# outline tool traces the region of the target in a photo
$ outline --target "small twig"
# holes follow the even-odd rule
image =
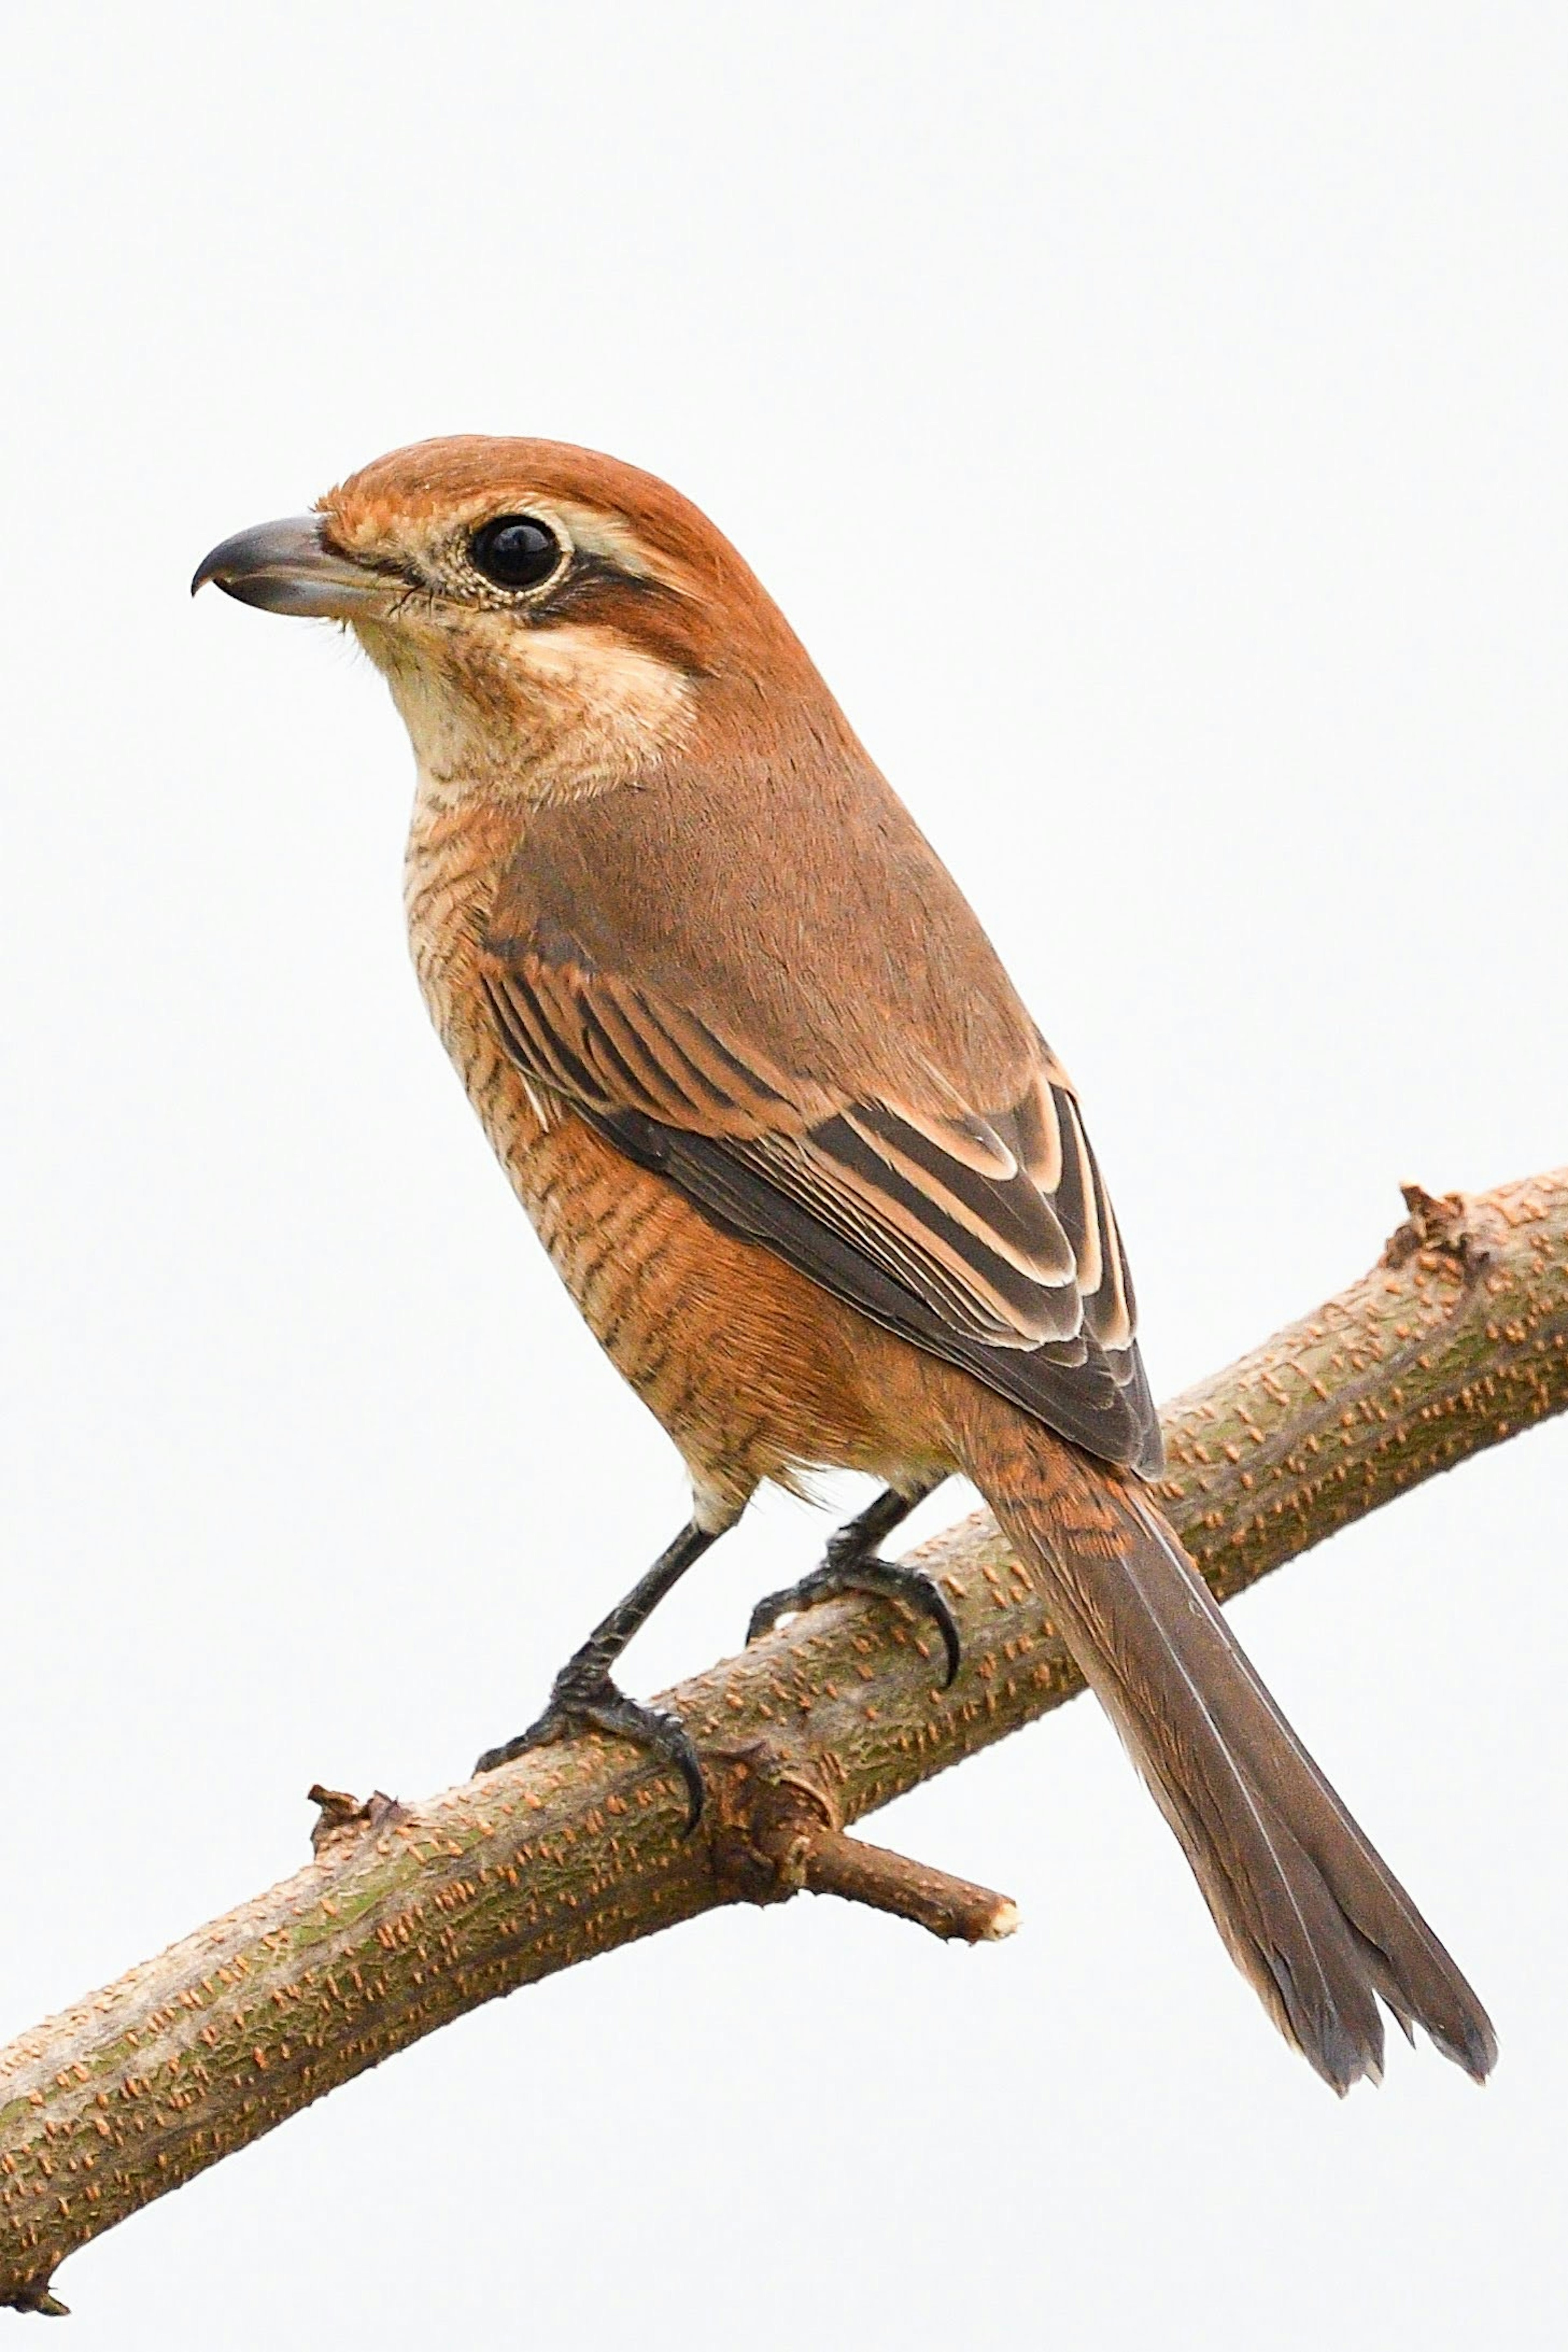
[[[1466,1196],[1458,1192],[1434,1197],[1416,1182],[1406,1182],[1400,1187],[1409,1215],[1385,1244],[1382,1263],[1391,1267],[1399,1267],[1419,1250],[1448,1255],[1463,1266],[1485,1258],[1484,1227]]]
[[[708,1835],[714,1874],[723,1899],[771,1905],[804,1890],[855,1901],[909,1920],[939,1937],[971,1943],[999,1938],[1015,1931],[1019,1913],[1010,1898],[844,1833],[834,1800],[831,1777],[807,1757],[787,1760],[766,1740],[706,1758],[709,1781]]]
[[[319,1807],[319,1818],[309,1833],[312,1849],[318,1859],[355,1843],[370,1833],[407,1819],[406,1810],[394,1799],[377,1790],[362,1802],[349,1792],[327,1789],[318,1782],[308,1792],[308,1801]]]
[[[836,1832],[825,1832],[807,1854],[806,1885],[812,1893],[835,1895],[913,1921],[939,1937],[973,1943],[1000,1939],[1016,1932],[1019,1916],[1013,1899],[908,1859],[887,1849]]]

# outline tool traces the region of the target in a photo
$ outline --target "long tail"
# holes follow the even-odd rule
[[[1440,2050],[1480,2082],[1497,2056],[1493,2028],[1466,1980],[1295,1737],[1242,1652],[1176,1538],[1136,1482],[1094,1461],[988,1396],[964,1414],[964,1464],[1018,1551],[1038,1576],[1061,1637],[1111,1717],[1183,1847],[1227,1947],[1284,2034],[1338,2092],[1382,2071],[1384,2000],[1406,2032],[1419,2023]]]

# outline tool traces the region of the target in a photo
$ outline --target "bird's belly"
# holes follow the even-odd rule
[[[685,1454],[699,1493],[717,1511],[737,1511],[763,1479],[794,1484],[802,1470],[839,1465],[900,1481],[949,1465],[909,1435],[926,1416],[900,1390],[923,1384],[924,1360],[760,1246],[716,1227],[673,1183],[625,1158],[571,1111],[538,1104],[497,1045],[459,1058],[466,1087],[505,1170],[555,1266],[595,1337]]]

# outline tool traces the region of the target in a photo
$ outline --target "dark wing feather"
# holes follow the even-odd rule
[[[1153,1472],[1161,1461],[1157,1423],[1134,1338],[1135,1307],[1121,1240],[1070,1086],[1044,1045],[1019,1100],[1004,1107],[841,1099],[819,1084],[780,1070],[669,996],[599,969],[555,931],[547,940],[489,949],[481,972],[505,1049],[535,1089],[564,1099],[628,1156],[664,1173],[721,1223],[763,1244],[885,1328],[965,1370],[1099,1456]]]

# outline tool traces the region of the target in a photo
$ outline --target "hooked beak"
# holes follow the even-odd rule
[[[350,619],[401,591],[407,584],[353,561],[324,543],[322,517],[310,515],[262,524],[237,533],[216,546],[201,562],[190,585],[193,595],[210,580],[236,600],[267,611],[290,615]]]

